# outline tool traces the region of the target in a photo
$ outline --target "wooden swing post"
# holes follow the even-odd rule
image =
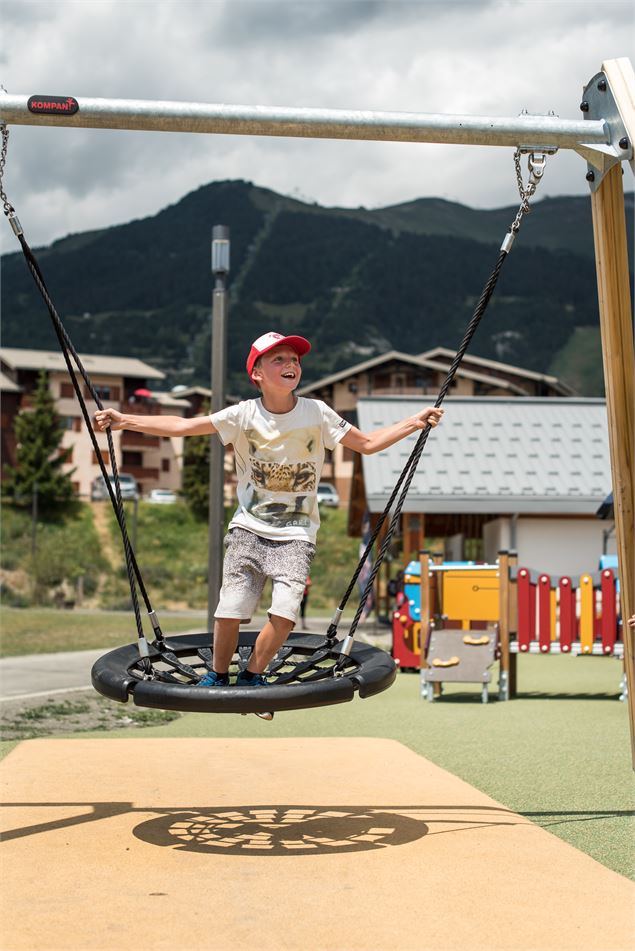
[[[628,620],[635,612],[635,538],[634,526],[635,504],[635,405],[635,363],[622,170],[622,163],[616,163],[605,175],[592,196],[592,209],[603,359],[620,583],[624,646],[624,659],[628,688],[628,703],[633,769],[635,765],[635,631],[628,626]],[[635,142],[635,75],[628,59],[606,61],[602,68],[631,143]]]

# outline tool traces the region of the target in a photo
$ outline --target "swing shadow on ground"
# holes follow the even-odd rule
[[[88,809],[79,815],[67,816],[7,830],[2,836],[3,842],[125,815],[158,814],[133,826],[130,832],[134,837],[148,844],[213,855],[314,855],[375,850],[392,846],[402,846],[430,835],[471,832],[485,828],[530,824],[532,819],[540,825],[630,816],[630,811],[611,810],[603,811],[516,813],[503,807],[458,805],[326,806],[289,804],[188,807],[135,806],[129,802],[61,802],[19,803],[5,803],[5,807],[33,808]]]
[[[190,807],[136,806],[129,802],[7,802],[4,807],[77,809],[83,807],[90,811],[7,830],[1,837],[6,841],[127,815],[158,813],[154,818],[144,820],[131,829],[132,834],[140,840],[153,845],[212,854],[241,855],[283,855],[365,851],[407,844],[427,836],[448,832],[466,832],[481,828],[520,823],[518,815],[502,807],[472,806],[467,805],[325,806],[289,804]]]

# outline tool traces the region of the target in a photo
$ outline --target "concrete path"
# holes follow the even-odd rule
[[[627,951],[635,950],[635,885],[396,742],[366,738],[302,739],[154,739],[44,740],[23,741],[0,765],[4,795],[2,947],[15,951],[118,951],[129,946],[149,951],[406,951]]]
[[[62,693],[84,689],[92,689],[90,673],[93,664],[106,651],[102,650],[91,650],[10,657],[0,659],[0,696],[2,701],[6,701]]]

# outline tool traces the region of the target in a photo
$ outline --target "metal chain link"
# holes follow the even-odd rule
[[[5,123],[0,125],[2,136],[2,145],[0,151],[0,199],[3,205],[5,215],[8,217],[15,216],[15,210],[9,201],[4,188],[4,172],[6,163],[8,146],[9,131]]]
[[[518,232],[523,216],[531,211],[529,203],[535,192],[542,178],[546,164],[546,155],[540,152],[530,153],[528,157],[529,179],[527,186],[524,184],[521,166],[521,150],[517,149],[514,154],[514,160],[517,182],[521,203],[511,228],[514,235]]]

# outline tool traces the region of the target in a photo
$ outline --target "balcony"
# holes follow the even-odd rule
[[[160,473],[158,468],[154,468],[130,465],[126,464],[124,471],[128,474],[134,477],[137,481],[144,482],[148,480],[158,481]]]
[[[123,448],[133,447],[141,449],[146,449],[159,448],[161,444],[161,437],[127,430],[123,430],[121,436],[121,444]]]
[[[438,388],[431,384],[418,385],[392,384],[386,385],[369,387],[367,391],[359,395],[386,396],[410,396],[433,395],[438,392]]]

